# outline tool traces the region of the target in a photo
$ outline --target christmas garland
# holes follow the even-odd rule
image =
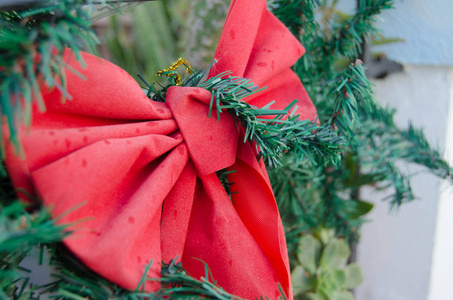
[[[344,201],[343,196],[331,192],[338,190],[337,186],[353,186],[359,179],[368,184],[382,182],[397,189],[391,201],[395,206],[413,198],[408,179],[395,166],[393,156],[427,166],[432,172],[441,177],[451,177],[451,169],[438,151],[431,149],[422,132],[412,126],[406,131],[395,126],[392,112],[375,104],[370,82],[366,78],[360,61],[356,61],[343,72],[333,76],[316,70],[316,66],[333,64],[338,54],[356,58],[362,36],[370,29],[373,16],[391,6],[391,1],[362,1],[356,15],[334,28],[339,33],[323,47],[324,42],[317,32],[314,20],[309,18],[321,3],[310,1],[301,6],[299,1],[275,1],[274,11],[295,34],[302,34],[302,26],[306,27],[301,38],[312,47],[308,52],[318,53],[326,61],[313,63],[315,55],[308,55],[294,68],[312,75],[304,81],[317,105],[320,116],[328,116],[319,122],[301,121],[295,113],[296,102],[283,109],[272,110],[269,104],[260,108],[252,106],[240,100],[260,90],[249,80],[224,73],[202,81],[206,72],[193,72],[187,61],[182,59],[157,75],[169,78],[168,85],[158,88],[149,85],[147,95],[155,101],[165,101],[167,90],[173,86],[199,87],[212,92],[210,108],[215,108],[213,118],[223,118],[225,109],[245,128],[244,142],[252,143],[259,160],[262,156],[269,165],[282,167],[271,171],[271,176],[280,207],[291,207],[282,210],[288,214],[285,222],[295,222],[287,231],[290,253],[295,246],[291,237],[311,226],[335,227],[339,236],[354,237],[360,220],[349,211],[370,211],[366,202],[353,201],[362,208],[348,206],[351,201]],[[97,299],[108,298],[142,299],[149,297],[200,297],[218,299],[237,298],[220,289],[210,275],[206,265],[206,275],[197,280],[186,273],[175,260],[162,268],[162,289],[154,293],[141,291],[145,277],[135,291],[126,290],[94,274],[70,255],[66,249],[56,250],[55,242],[60,241],[70,233],[65,226],[57,225],[45,209],[30,210],[16,200],[15,195],[8,194],[3,196],[0,218],[0,297],[21,299],[32,298],[51,292],[60,298],[79,299],[85,297]],[[97,40],[90,27],[90,15],[80,6],[91,2],[79,0],[45,1],[29,9],[1,11],[0,54],[0,82],[3,93],[0,102],[1,113],[7,121],[9,139],[1,138],[12,143],[17,154],[22,150],[17,131],[21,124],[29,126],[33,101],[44,111],[40,86],[56,87],[68,100],[72,96],[65,91],[65,79],[60,70],[70,67],[62,60],[64,47],[69,46],[80,60],[80,48],[93,47]],[[52,254],[53,265],[58,265],[62,271],[55,282],[44,286],[28,286],[27,275],[21,274],[19,264],[26,254],[37,245]],[[357,168],[349,148],[370,166],[364,172],[343,172],[346,167]],[[332,102],[322,104],[316,98],[324,93],[312,89],[316,80],[330,88],[328,94]],[[233,170],[217,172],[225,189],[230,195],[228,176]],[[178,65],[185,65],[190,74],[185,80],[175,71]],[[304,207],[303,197],[316,200],[312,207]],[[315,190],[328,198],[319,205],[320,195],[309,194]],[[377,155],[382,146],[390,151]],[[2,158],[5,154],[5,143],[0,148]],[[342,172],[349,174],[348,178],[336,176]],[[342,151],[347,151],[340,165]],[[322,178],[318,183],[311,178]],[[374,150],[370,156],[369,144]],[[332,161],[339,169],[331,167]],[[270,115],[270,119],[261,118]],[[348,218],[355,220],[349,223]]]
[[[183,84],[180,75],[174,70],[180,65],[185,63],[188,71],[193,72],[184,60],[180,59],[168,69],[159,72],[157,76],[167,76],[170,83],[151,97],[165,99],[167,90],[174,86],[189,86],[193,87],[198,85],[212,93],[209,111],[215,106],[219,122],[222,109],[226,109],[237,118],[237,123],[243,125],[246,129],[244,139],[244,143],[248,141],[255,146],[258,160],[262,157],[266,158],[271,165],[278,165],[283,153],[293,150],[298,154],[298,160],[310,155],[313,151],[326,157],[326,161],[338,160],[341,147],[342,139],[337,137],[329,128],[317,126],[308,120],[302,122],[296,114],[295,100],[283,110],[270,110],[272,102],[259,109],[240,100],[259,91],[248,79],[229,76],[230,72],[221,73],[200,84],[201,79],[206,72],[197,72],[187,78]],[[48,37],[51,41],[44,50],[48,52],[47,56],[37,58],[40,64],[34,68],[30,59],[35,59],[36,53],[23,53],[19,51],[10,53],[19,57],[24,56],[28,57],[27,63],[30,68],[25,76],[17,77],[21,80],[4,83],[13,85],[13,87],[5,90],[11,91],[9,96],[22,97],[16,93],[15,85],[34,87],[34,93],[25,92],[26,99],[25,108],[30,110],[31,99],[38,99],[41,103],[41,110],[45,109],[37,86],[41,79],[49,88],[56,87],[64,97],[70,100],[72,96],[65,90],[64,84],[66,77],[59,71],[63,66],[83,77],[69,65],[63,62],[63,45],[67,44],[76,49],[76,56],[79,60],[83,61],[78,53],[78,48],[71,36],[52,29],[61,25],[53,22],[50,28],[44,20],[39,26],[48,29],[41,34],[40,40],[44,40]],[[40,15],[52,9],[70,9],[74,7],[44,6],[27,13],[15,15],[16,11],[6,17],[7,21],[17,22],[25,17]],[[9,111],[10,115],[6,114],[9,120],[10,140],[14,141],[16,146],[20,145],[17,136],[17,120],[13,118],[17,112],[25,109],[20,106],[14,111]],[[57,22],[63,22],[72,15],[52,13],[63,18]],[[65,296],[70,296],[72,292],[59,289],[60,293]],[[162,281],[170,284],[174,281],[164,276]],[[75,19],[71,21],[83,29],[88,31],[88,26],[81,27]],[[89,17],[78,10],[85,22]],[[276,116],[272,119],[261,119],[260,116]],[[69,1],[69,5],[76,5],[81,3]],[[21,45],[20,47],[31,49],[30,45]],[[204,286],[209,283],[208,279],[204,279]],[[11,29],[10,40],[15,29]],[[31,117],[27,115],[25,124]],[[173,289],[167,293],[176,293]],[[82,35],[87,43],[87,36]],[[25,290],[21,288],[19,295]],[[31,27],[32,35],[35,29]],[[32,73],[33,68],[38,71]],[[58,77],[62,85],[55,78]],[[149,273],[146,268],[145,274]],[[224,293],[219,289],[220,294]]]

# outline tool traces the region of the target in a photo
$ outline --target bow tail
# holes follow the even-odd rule
[[[214,280],[228,292],[249,299],[265,296],[277,298],[280,294],[277,284],[278,278],[270,262],[253,235],[247,228],[243,221],[236,211],[215,173],[204,177],[198,178],[196,188],[193,206],[184,254],[182,261],[184,267],[192,275],[198,277],[206,276],[203,262],[209,266]]]
[[[284,229],[282,224],[277,205],[263,161],[257,162],[255,153],[248,143],[239,143],[238,152],[238,158],[235,164],[228,169],[237,171],[229,175],[229,180],[234,183],[231,188],[232,192],[238,192],[232,195],[233,203],[239,217],[260,246],[268,259],[278,277],[278,280],[289,299],[292,299],[292,292],[290,276],[290,269]]]

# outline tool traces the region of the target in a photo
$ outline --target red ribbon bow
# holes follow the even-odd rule
[[[229,292],[245,298],[264,296],[277,298],[280,294],[277,283],[281,285],[287,296],[291,297],[290,273],[284,232],[270,183],[262,161],[258,162],[252,146],[243,142],[231,116],[223,113],[219,122],[215,116],[208,118],[210,92],[200,88],[173,87],[168,90],[166,103],[154,102],[147,98],[137,83],[121,68],[84,52],[83,57],[87,67],[83,69],[66,51],[65,59],[71,67],[82,73],[86,80],[65,69],[67,90],[74,100],[61,103],[62,95],[56,88],[45,95],[46,113],[33,112],[33,126],[21,136],[26,157],[25,161],[9,153],[6,162],[14,185],[40,196],[46,206],[52,207],[52,213],[57,216],[83,203],[80,208],[62,217],[59,222],[68,223],[83,219],[87,220],[78,224],[76,232],[65,240],[65,244],[91,269],[126,288],[134,289],[143,275],[145,264],[152,262],[148,277],[160,278],[161,261],[168,262],[177,256],[185,269],[196,278],[204,275],[204,265],[197,258],[207,263],[219,285]],[[249,103],[260,107],[273,100],[277,101],[273,108],[282,109],[295,99],[299,100],[299,112],[303,118],[315,119],[315,109],[299,80],[289,67],[303,54],[304,49],[280,21],[267,11],[265,1],[233,0],[215,57],[218,61],[211,71],[211,76],[230,69],[234,75],[252,79],[258,86],[268,86],[267,90],[246,99]],[[225,168],[238,171],[229,176],[234,194],[231,202],[215,172]],[[148,281],[146,288],[151,291],[159,288],[159,282]]]

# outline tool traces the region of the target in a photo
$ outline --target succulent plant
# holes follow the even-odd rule
[[[292,282],[296,299],[311,300],[353,300],[354,298],[350,290],[360,285],[363,280],[363,276],[360,266],[355,263],[347,264],[351,252],[348,244],[343,239],[335,238],[333,232],[324,229],[313,235],[305,235],[300,240],[298,248],[298,259],[299,263],[292,272]]]

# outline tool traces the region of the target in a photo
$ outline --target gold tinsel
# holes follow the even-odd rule
[[[171,65],[168,69],[161,70],[156,73],[156,76],[161,76],[163,75],[171,78],[174,77],[175,83],[177,85],[181,85],[181,76],[175,71],[179,66],[184,65],[185,68],[188,74],[191,74],[192,72],[190,65],[186,59],[184,58],[178,58],[178,60]]]

